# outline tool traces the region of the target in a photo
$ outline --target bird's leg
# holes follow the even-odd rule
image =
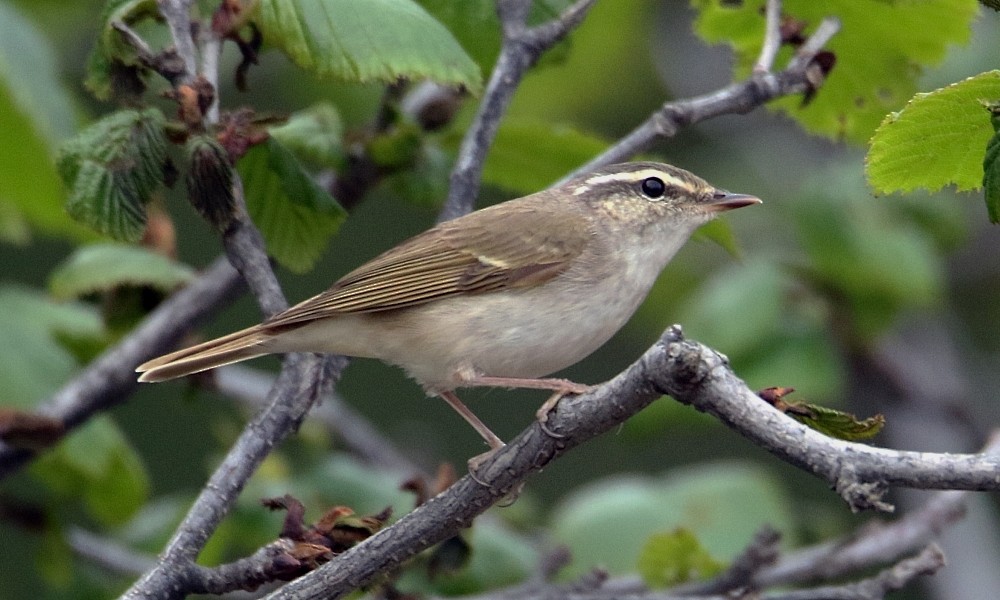
[[[594,386],[574,382],[566,379],[548,378],[517,378],[482,376],[474,376],[463,381],[462,386],[473,387],[485,386],[552,390],[554,392],[536,412],[536,417],[545,432],[552,437],[556,438],[563,437],[551,431],[545,426],[549,414],[556,406],[561,398],[568,394],[581,394],[592,390]]]
[[[443,391],[438,393],[446,402],[476,430],[491,448],[490,452],[495,451],[505,446],[505,443],[495,434],[469,409],[465,405],[457,396],[453,391]]]
[[[470,474],[476,481],[484,485],[489,485],[475,477],[480,464],[506,445],[496,434],[495,434],[451,391],[442,391],[437,394],[442,398],[477,431],[490,447],[488,451],[470,458],[467,463]]]

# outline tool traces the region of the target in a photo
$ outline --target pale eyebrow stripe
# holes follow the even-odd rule
[[[606,174],[598,175],[588,178],[583,184],[574,191],[574,194],[579,194],[584,192],[589,185],[598,185],[615,181],[624,182],[632,182],[639,181],[646,178],[655,177],[662,179],[668,185],[681,188],[688,191],[693,191],[691,183],[687,181],[673,176],[663,171],[655,169],[643,169],[638,171]]]

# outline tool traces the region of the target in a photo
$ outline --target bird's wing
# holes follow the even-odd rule
[[[329,289],[287,310],[264,323],[265,328],[280,328],[338,314],[378,312],[410,307],[461,294],[473,294],[538,285],[564,272],[585,247],[589,233],[588,221],[581,214],[563,209],[557,212],[537,200],[527,206],[517,201],[505,203],[504,210],[488,208],[442,224],[395,247],[344,276]]]

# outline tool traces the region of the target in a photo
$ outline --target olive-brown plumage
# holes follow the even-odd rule
[[[451,390],[462,386],[499,385],[552,389],[562,393],[583,388],[568,381],[537,379],[579,361],[609,339],[635,311],[663,268],[694,230],[719,212],[761,202],[755,197],[724,192],[683,170],[654,162],[618,164],[574,179],[558,187],[486,208],[437,226],[402,243],[342,277],[329,288],[256,326],[140,364],[141,381],[161,381],[266,354],[290,352],[324,352],[379,359],[402,367],[430,392],[448,400],[495,448],[502,443],[461,404]]]

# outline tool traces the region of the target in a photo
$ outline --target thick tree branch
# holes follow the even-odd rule
[[[889,485],[925,489],[993,490],[1000,488],[1000,461],[997,457],[981,454],[947,454],[888,450],[829,438],[787,417],[759,399],[731,370],[720,355],[694,342],[680,341],[679,337],[671,346],[671,369],[656,372],[652,381],[657,388],[684,403],[715,416],[737,432],[786,461],[822,478],[835,488],[854,510],[873,508],[891,510],[882,498]]]
[[[785,459],[834,483],[850,480],[847,491],[862,489],[865,493],[846,494],[854,507],[877,505],[881,497],[872,494],[890,484],[924,488],[997,489],[1000,485],[1000,459],[994,456],[899,452],[834,440],[808,429],[762,401],[733,374],[721,356],[700,344],[684,340],[677,326],[668,330],[657,344],[619,376],[587,394],[562,399],[545,425],[555,438],[536,422],[479,467],[475,478],[467,476],[390,527],[339,556],[326,565],[273,593],[272,599],[338,598],[366,584],[424,549],[453,535],[532,474],[566,451],[614,427],[665,393],[714,415],[733,428]]]

